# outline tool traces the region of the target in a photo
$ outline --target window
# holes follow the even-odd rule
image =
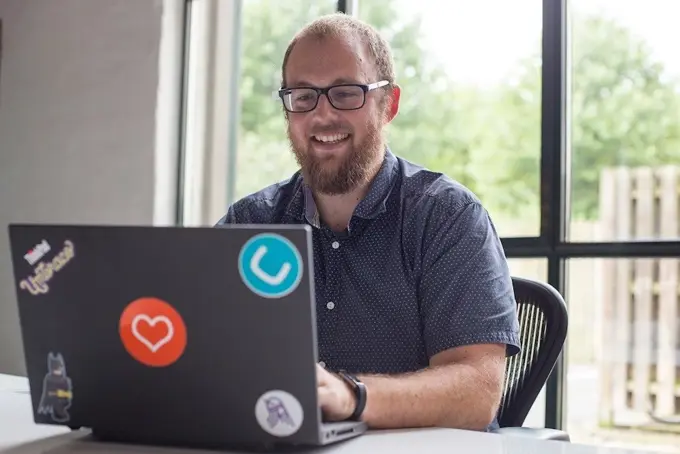
[[[640,259],[570,259],[567,264],[570,333],[567,350],[567,407],[566,428],[573,442],[602,445],[624,444],[628,448],[648,449],[671,452],[680,445],[680,435],[675,424],[662,422],[675,419],[680,415],[680,364],[678,360],[680,349],[680,298],[677,291],[680,281],[680,259]]]
[[[570,329],[567,351],[567,399],[565,427],[575,442],[675,452],[680,444],[678,424],[680,413],[680,299],[679,294],[680,260],[646,255],[647,246],[629,244],[622,247],[605,243],[674,240],[680,238],[680,59],[674,44],[680,37],[673,20],[680,12],[680,3],[666,0],[571,0],[570,5],[570,40],[569,141],[570,165],[568,242],[597,242],[597,254],[624,254],[638,246],[637,255],[644,258],[572,258],[567,261],[566,299],[569,305]],[[665,243],[663,252],[672,254],[678,243]],[[564,252],[579,250],[566,246]]]
[[[275,2],[268,0],[243,0],[242,16],[240,98],[240,128],[236,150],[235,190],[232,197],[233,201],[292,175],[299,168],[289,148],[281,103],[272,99],[271,93],[281,86],[281,65],[287,45],[296,32],[308,22],[321,15],[336,12],[337,2],[333,0],[288,0],[284,2]]]
[[[680,41],[680,32],[676,27],[676,19],[680,13],[680,2],[664,0],[574,0],[571,4],[571,81],[571,204],[570,241],[627,241],[665,239],[677,239],[680,235],[678,224],[678,190],[680,183],[680,59],[676,43]]]
[[[389,41],[393,49],[398,83],[402,88],[400,112],[389,129],[389,144],[396,154],[433,170],[442,172],[473,190],[491,213],[501,236],[537,236],[539,232],[539,186],[541,82],[541,1],[470,0],[359,0],[358,17],[378,28]]]
[[[568,345],[543,392],[538,396],[525,425],[565,428],[576,442],[601,445],[619,444],[669,451],[680,444],[677,425],[663,423],[680,418],[680,331],[678,291],[680,261],[653,255],[680,256],[680,59],[675,48],[680,36],[672,21],[680,12],[680,3],[667,0],[484,0],[351,0],[293,0],[283,3],[260,0],[243,0],[239,97],[241,106],[238,144],[236,148],[235,191],[230,192],[230,202],[291,175],[298,167],[289,149],[282,107],[270,94],[280,85],[280,67],[286,45],[297,30],[315,17],[351,5],[355,15],[378,28],[392,46],[402,98],[399,114],[389,128],[388,142],[395,154],[447,175],[475,191],[490,212],[504,243],[512,274],[549,282],[565,295],[571,317]],[[561,61],[565,18],[570,47],[567,62]],[[616,319],[625,306],[628,319]],[[564,219],[569,226],[564,236],[560,227]],[[623,351],[623,362],[610,355]],[[564,192],[562,175],[569,177]],[[565,208],[557,200],[566,195]]]

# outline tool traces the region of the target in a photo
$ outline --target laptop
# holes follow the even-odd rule
[[[130,443],[203,447],[239,446],[269,448],[306,445],[319,446],[358,436],[366,431],[365,422],[324,422],[317,402],[316,365],[318,359],[311,231],[308,225],[226,226],[222,228],[10,224],[9,234],[24,351],[35,422],[90,429],[97,439]]]

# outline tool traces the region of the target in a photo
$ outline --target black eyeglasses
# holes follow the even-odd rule
[[[389,82],[384,80],[369,84],[340,84],[324,88],[306,87],[283,88],[274,93],[282,100],[284,107],[288,112],[297,113],[309,112],[313,110],[317,107],[320,95],[326,95],[331,105],[338,110],[357,110],[364,106],[366,98],[366,93],[389,84]]]

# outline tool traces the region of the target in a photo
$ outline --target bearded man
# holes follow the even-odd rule
[[[402,159],[387,146],[385,128],[397,115],[401,92],[396,82],[390,46],[373,27],[345,14],[329,14],[310,23],[294,36],[283,58],[280,96],[290,144],[300,168],[291,178],[265,188],[232,204],[217,226],[228,224],[306,224],[312,225],[319,360],[317,371],[319,403],[326,421],[362,419],[372,428],[449,427],[476,430],[494,430],[503,387],[505,358],[519,351],[518,321],[510,273],[498,235],[488,213],[474,194],[451,178]],[[363,383],[365,400],[359,405],[356,388]],[[427,99],[421,99],[421,109],[428,109]]]

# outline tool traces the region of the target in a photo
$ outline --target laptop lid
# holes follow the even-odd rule
[[[27,370],[36,423],[89,427],[102,436],[139,442],[218,446],[227,444],[320,443],[320,416],[316,392],[316,332],[310,226],[228,226],[217,228],[39,225],[10,225],[9,229],[12,256]]]

